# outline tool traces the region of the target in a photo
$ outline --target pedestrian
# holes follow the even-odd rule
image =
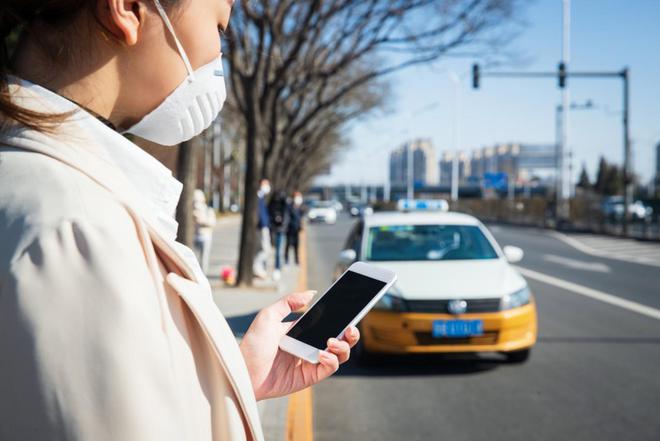
[[[350,328],[344,341],[333,342],[320,356],[320,364],[310,364],[280,350],[277,345],[287,329],[281,322],[289,313],[311,302],[312,292],[291,294],[259,313],[239,345],[213,300],[211,286],[190,248],[176,241],[177,224],[174,216],[182,186],[162,164],[121,134],[127,132],[166,146],[181,145],[210,126],[220,110],[226,95],[218,30],[227,27],[233,0],[3,0],[0,6],[0,420],[0,440],[263,441],[256,401],[289,394],[307,388],[335,372],[359,337],[356,329]],[[8,43],[19,41],[10,53]]]
[[[213,236],[213,229],[217,222],[215,210],[207,205],[206,198],[202,190],[195,189],[193,199],[193,218],[195,226],[194,245],[195,251],[199,262],[204,273],[208,273]]]
[[[267,278],[268,274],[268,265],[272,250],[271,241],[271,234],[270,230],[271,224],[270,215],[267,208],[266,197],[271,193],[271,187],[268,179],[264,178],[260,180],[259,189],[257,193],[258,199],[258,204],[257,237],[260,248],[255,256],[253,268],[253,272],[256,277],[263,279]]]
[[[275,261],[275,268],[273,274],[273,280],[279,281],[281,277],[281,264],[284,241],[288,220],[287,200],[286,193],[281,191],[277,191],[271,200],[268,207],[271,223],[271,230],[273,237]]]
[[[285,253],[285,263],[288,264],[289,260],[289,250],[293,249],[294,256],[296,265],[299,265],[299,235],[303,228],[302,224],[304,216],[303,207],[303,197],[301,192],[298,191],[294,192],[292,200],[288,207],[288,220]]]

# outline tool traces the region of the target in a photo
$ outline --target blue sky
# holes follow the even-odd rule
[[[655,164],[655,146],[660,140],[660,0],[572,0],[571,70],[595,70],[618,71],[627,65],[631,70],[631,134],[634,170],[646,180],[651,178]],[[454,93],[446,70],[452,70],[460,74],[468,73],[473,60],[440,61],[437,65],[411,68],[390,77],[392,84],[391,111],[354,124],[349,137],[353,144],[338,159],[330,174],[319,179],[323,183],[382,183],[386,177],[389,152],[411,137],[431,138],[438,153],[452,149]],[[505,142],[553,143],[555,138],[555,107],[561,100],[555,79],[505,79],[483,78],[480,90],[472,90],[469,75],[466,75],[461,90],[462,101],[461,148],[468,151],[481,147]],[[614,79],[572,79],[570,83],[571,101],[579,104],[591,99],[597,108],[571,112],[569,143],[574,152],[574,173],[578,174],[582,163],[586,163],[589,172],[593,177],[600,154],[613,162],[621,162],[623,150],[621,116],[622,102],[621,81]],[[561,0],[536,0],[523,14],[528,25],[512,46],[528,61],[523,65],[502,68],[506,70],[555,70],[561,55]]]

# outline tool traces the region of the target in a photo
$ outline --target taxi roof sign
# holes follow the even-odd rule
[[[447,201],[443,199],[417,200],[419,199],[400,199],[397,203],[397,209],[400,211],[441,211],[445,212],[449,211],[449,205]]]

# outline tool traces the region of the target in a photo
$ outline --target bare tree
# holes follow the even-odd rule
[[[413,65],[432,62],[444,56],[474,56],[493,52],[510,38],[516,23],[514,14],[523,0],[268,0],[257,2],[241,2],[236,6],[226,41],[226,53],[230,64],[229,78],[233,104],[244,129],[246,162],[244,208],[238,278],[239,283],[250,283],[252,278],[252,261],[256,246],[257,183],[260,177],[271,177],[275,186],[297,186],[309,181],[320,168],[327,166],[329,155],[339,144],[341,129],[347,122],[364,115],[381,103],[379,91],[380,79],[386,75]]]
[[[176,212],[176,219],[178,223],[178,241],[192,248],[194,235],[194,223],[192,215],[193,193],[196,187],[197,181],[198,158],[197,157],[197,138],[181,143],[178,148],[177,168],[176,173],[177,177],[183,184],[183,188]]]

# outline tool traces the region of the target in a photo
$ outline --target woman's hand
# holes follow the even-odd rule
[[[272,398],[289,394],[304,389],[321,381],[336,372],[339,365],[349,360],[350,350],[359,340],[359,331],[353,327],[348,329],[343,340],[329,338],[327,350],[319,352],[319,364],[309,363],[279,349],[279,342],[292,325],[281,321],[290,314],[308,304],[312,299],[315,292],[308,291],[286,296],[276,303],[264,309],[258,314],[245,335],[240,345],[251,379],[257,400]]]

